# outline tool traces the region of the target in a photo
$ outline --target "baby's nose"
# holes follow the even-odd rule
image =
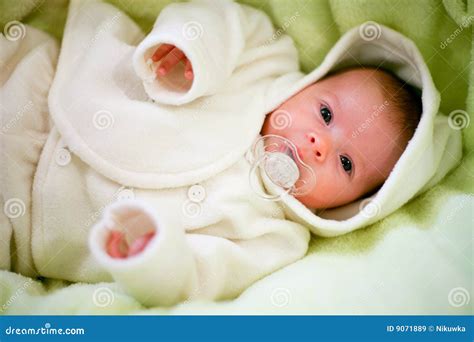
[[[324,161],[327,155],[329,147],[329,143],[328,138],[320,134],[317,134],[313,132],[309,132],[311,133],[306,134],[306,136],[313,152],[317,160],[321,162]]]

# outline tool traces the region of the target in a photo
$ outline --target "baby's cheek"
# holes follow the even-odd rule
[[[293,103],[291,99],[284,103],[266,116],[265,122],[262,131],[263,135],[269,134],[273,134],[285,136],[285,132],[286,133],[299,127],[304,127],[304,117],[305,116],[301,115],[302,111],[299,107]]]
[[[306,206],[317,209],[320,209],[332,207],[339,205],[347,199],[348,194],[351,190],[347,183],[342,181],[331,175],[320,167],[315,171],[316,175],[316,184],[311,192],[298,198],[296,198]]]

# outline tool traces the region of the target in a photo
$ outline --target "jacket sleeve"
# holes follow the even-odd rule
[[[145,89],[150,98],[160,103],[178,105],[190,102],[199,97],[215,93],[229,77],[237,66],[239,58],[243,51],[263,45],[270,40],[274,34],[272,24],[266,15],[259,11],[250,7],[237,4],[228,0],[196,0],[191,2],[170,4],[160,14],[152,30],[138,46],[134,53],[133,62],[135,71],[142,80]],[[155,78],[150,58],[155,50],[163,43],[171,44],[182,50],[193,65],[194,81],[187,81],[183,75],[183,65],[180,64],[164,77]]]
[[[218,225],[224,225],[228,230],[244,230],[251,233],[245,238],[238,239],[227,237],[222,234],[218,236],[207,233],[185,233],[181,227],[161,221],[146,203],[135,201],[119,202],[108,209],[103,219],[94,227],[90,236],[90,246],[93,253],[100,263],[127,292],[146,305],[153,306],[172,305],[184,300],[195,299],[222,300],[235,297],[255,281],[276,270],[303,257],[307,251],[309,239],[309,231],[299,224],[280,218],[262,217],[252,219],[249,225],[243,220],[228,218],[217,224],[216,229],[223,230]],[[105,253],[106,236],[109,232],[109,227],[125,230],[127,235],[132,236],[138,231],[156,230],[156,234],[141,254],[125,259],[113,259]]]
[[[50,130],[50,119],[48,109],[48,94],[55,72],[58,53],[59,49],[54,39],[45,33],[27,25],[12,21],[10,25],[5,26],[5,35],[0,34],[0,227],[0,269],[10,270],[33,278],[38,274],[33,258],[33,237],[39,229],[33,224],[32,209],[32,193],[36,193],[39,180],[37,176],[37,167]]]

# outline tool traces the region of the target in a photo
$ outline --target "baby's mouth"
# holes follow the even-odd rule
[[[294,149],[287,147],[283,147],[283,151],[279,151],[285,154],[290,157],[297,167],[300,173],[304,172],[304,167],[300,164],[304,163],[301,153],[300,149],[294,145]]]
[[[287,155],[295,162],[298,164],[298,161],[303,162],[303,157],[300,149],[295,145],[294,146],[294,150],[288,147],[284,146],[281,151],[282,152]]]
[[[289,147],[283,146],[282,145],[282,149],[283,150],[279,151],[287,155],[295,162],[297,162],[296,156],[295,156],[293,151]]]

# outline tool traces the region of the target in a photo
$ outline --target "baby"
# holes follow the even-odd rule
[[[307,87],[287,100],[271,113],[266,116],[261,134],[282,136],[295,144],[300,159],[313,170],[317,180],[303,195],[295,196],[303,205],[314,210],[330,208],[347,204],[376,191],[387,178],[415,131],[422,112],[421,98],[412,87],[389,72],[378,68],[358,66],[336,71]],[[165,76],[181,62],[184,67],[183,76],[189,80],[193,79],[192,64],[181,50],[171,44],[162,44],[151,57],[154,62],[160,62],[155,71],[157,78]],[[108,244],[108,252],[111,256],[121,258],[134,255],[142,250],[154,235],[149,233],[135,240],[129,250],[123,235],[116,231],[111,234]],[[290,117],[291,126],[279,127],[274,124],[275,117],[286,112]],[[372,121],[371,124],[358,135],[361,125]],[[301,180],[305,181],[305,177],[308,173],[301,172]],[[374,121],[374,113],[377,109],[376,117]]]
[[[307,194],[296,198],[307,207],[317,209],[325,209],[343,205],[374,192],[387,178],[412,136],[418,124],[422,109],[420,98],[409,85],[387,72],[379,69],[358,67],[339,71],[309,86],[282,104],[272,115],[282,110],[290,113],[292,125],[281,131],[272,124],[272,116],[267,116],[261,133],[281,135],[295,143],[302,160],[313,169],[317,179],[316,184]],[[363,124],[372,121],[371,123],[358,135],[359,129]],[[376,117],[374,121],[374,113],[377,109]]]
[[[72,0],[56,68],[57,47],[54,41],[32,30],[23,41],[0,40],[9,72],[1,91],[6,100],[0,109],[6,132],[0,135],[2,159],[0,196],[4,209],[0,214],[0,234],[7,248],[0,249],[0,267],[27,275],[93,283],[114,280],[128,293],[145,305],[170,305],[193,299],[219,300],[234,298],[256,281],[305,256],[311,235],[336,236],[364,227],[392,213],[417,194],[439,181],[459,160],[461,147],[459,133],[450,129],[446,118],[438,114],[439,98],[423,59],[413,43],[398,33],[382,26],[377,41],[368,40],[357,27],[343,35],[316,69],[306,75],[299,71],[298,53],[290,36],[276,35],[269,18],[259,10],[232,2],[205,0],[171,4],[162,10],[151,32],[146,37],[133,21],[107,2]],[[21,216],[9,209],[20,201],[24,209]],[[33,104],[21,115],[14,114],[29,101]],[[422,90],[422,105],[417,94],[408,83]],[[376,210],[370,216],[365,209],[371,204]],[[372,66],[385,65],[388,71]]]

